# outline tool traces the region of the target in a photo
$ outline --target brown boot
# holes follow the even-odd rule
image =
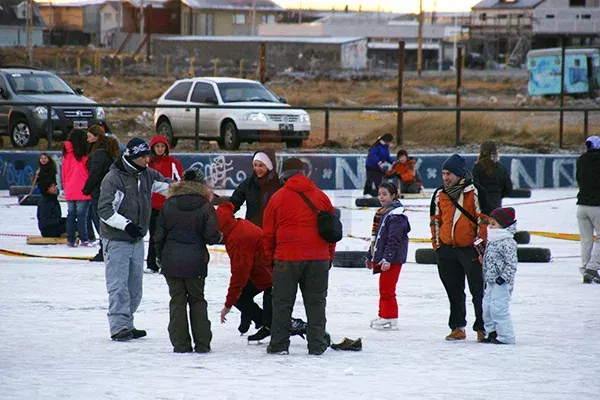
[[[465,340],[466,338],[466,333],[464,329],[465,328],[454,328],[451,333],[447,335],[445,339],[450,341]]]
[[[484,342],[486,338],[485,331],[477,331],[477,341],[480,342]]]

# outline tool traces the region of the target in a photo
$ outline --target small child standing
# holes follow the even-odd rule
[[[404,213],[404,207],[398,199],[398,190],[394,184],[387,182],[379,185],[378,196],[381,206],[374,215],[371,244],[366,262],[367,268],[372,269],[374,274],[380,273],[379,286],[380,297],[378,318],[371,321],[371,328],[378,329],[389,329],[397,327],[398,307],[396,296],[396,287],[402,266],[406,261],[408,246],[408,234],[411,230],[408,218]]]
[[[58,201],[58,190],[55,182],[47,180],[43,180],[38,184],[42,197],[38,205],[37,214],[38,227],[42,236],[45,237],[52,237],[57,238],[66,233],[66,218],[62,217],[61,207]]]
[[[486,286],[483,302],[483,316],[485,330],[489,335],[481,342],[499,344],[515,344],[515,337],[509,309],[509,304],[513,288],[515,275],[518,261],[517,256],[517,244],[513,237],[516,232],[515,210],[509,207],[504,208],[497,208],[490,213],[486,248],[483,257],[483,275]]]
[[[203,172],[197,168],[190,168],[184,172],[182,181],[170,184],[168,196],[159,214],[155,233],[156,261],[167,282],[171,299],[169,304],[170,318],[168,329],[170,339],[175,353],[185,353],[194,351],[198,353],[207,353],[211,350],[210,345],[212,338],[211,325],[208,315],[204,291],[210,257],[207,246],[221,242],[222,236],[218,230],[219,224],[217,214],[211,203],[213,196],[212,190],[205,182]],[[192,350],[192,340],[189,333],[187,311],[188,305],[192,334],[195,346]]]

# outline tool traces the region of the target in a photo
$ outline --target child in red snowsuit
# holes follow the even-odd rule
[[[249,336],[247,340],[260,340],[269,336],[272,317],[271,296],[272,280],[271,276],[272,272],[271,267],[266,265],[262,238],[262,229],[247,220],[234,217],[234,206],[230,201],[220,205],[217,210],[219,221],[219,229],[223,235],[223,241],[230,259],[231,269],[231,277],[224,307],[221,312],[221,322],[225,323],[227,312],[234,306],[254,322],[259,331],[254,335]],[[261,292],[263,293],[263,310],[254,301],[254,297]],[[253,336],[262,336],[257,339]]]

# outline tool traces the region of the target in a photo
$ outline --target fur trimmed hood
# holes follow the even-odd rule
[[[212,188],[205,184],[197,182],[187,181],[181,181],[179,182],[172,183],[169,187],[167,198],[179,196],[192,195],[197,195],[205,197],[208,201],[212,197],[213,193]]]

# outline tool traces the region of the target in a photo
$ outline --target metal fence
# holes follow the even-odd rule
[[[498,107],[494,108],[486,107],[403,107],[310,107],[285,107],[286,110],[324,111],[324,144],[329,143],[330,113],[335,112],[370,112],[397,113],[396,141],[401,146],[404,140],[403,115],[409,113],[428,113],[433,112],[452,113],[456,114],[455,135],[455,145],[459,146],[461,142],[461,115],[465,112],[507,113],[555,112],[560,114],[558,134],[558,144],[560,148],[564,147],[563,125],[564,121],[563,115],[567,112],[582,113],[584,117],[582,130],[584,141],[589,135],[589,112],[600,112],[600,107]],[[47,128],[46,137],[48,150],[52,149],[53,134],[52,107],[77,107],[88,108],[92,107],[141,109],[145,108],[154,109],[158,108],[171,109],[195,109],[195,130],[193,135],[177,136],[178,139],[195,140],[195,151],[199,150],[200,135],[199,131],[201,116],[201,110],[208,109],[232,109],[273,110],[277,107],[267,106],[234,106],[200,105],[163,105],[151,104],[77,103],[39,103],[5,102],[1,104],[6,107],[17,106],[37,107],[42,106],[47,108]]]

